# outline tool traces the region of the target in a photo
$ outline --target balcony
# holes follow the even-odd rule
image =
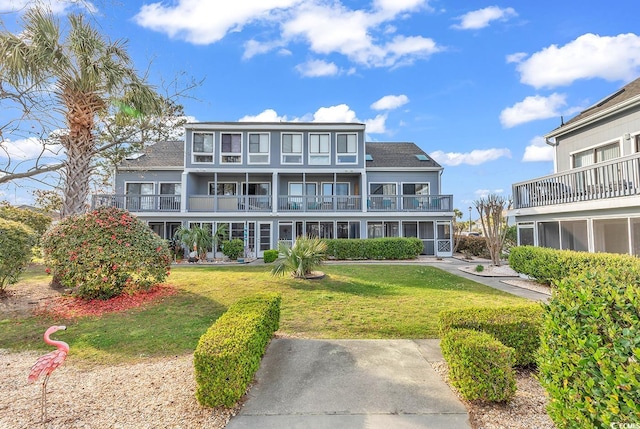
[[[187,212],[273,212],[272,195],[192,195],[187,198]],[[452,195],[372,195],[366,201],[366,207],[368,212],[433,212],[452,211]],[[316,196],[284,195],[277,198],[277,212],[360,212],[363,208],[363,198],[359,195]],[[181,212],[181,195],[166,195],[98,194],[92,196],[92,209],[107,206],[123,208],[133,212]]]
[[[528,181],[513,184],[513,195],[514,209],[520,209],[581,202],[590,201],[596,201],[635,195],[640,194],[640,153],[620,158],[543,177]]]

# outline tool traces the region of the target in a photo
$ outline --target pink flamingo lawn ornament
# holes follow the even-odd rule
[[[28,377],[30,383],[35,382],[41,375],[45,375],[42,385],[42,392],[41,405],[42,421],[46,422],[46,387],[49,377],[53,371],[63,363],[69,351],[69,345],[62,341],[51,340],[50,335],[60,330],[66,330],[66,326],[50,326],[44,334],[44,342],[57,348],[58,349],[40,357],[33,366]]]

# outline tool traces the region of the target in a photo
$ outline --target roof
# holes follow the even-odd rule
[[[564,128],[575,128],[570,125],[578,126],[578,123],[589,120],[589,118],[594,118],[604,113],[609,110],[616,110],[616,105],[621,107],[624,103],[640,96],[640,77],[611,94],[607,96],[569,120],[559,127],[553,130],[549,135],[561,134]]]
[[[124,169],[131,167],[139,168],[144,167],[183,167],[184,163],[184,141],[162,141],[145,147],[142,155],[134,159],[126,159],[120,163],[119,168]]]
[[[386,142],[382,143],[376,142],[366,142],[365,145],[366,154],[371,155],[373,161],[365,161],[368,168],[400,167],[411,168],[441,168],[441,166],[430,157],[414,143],[402,142]],[[416,155],[423,155],[427,160],[419,160]]]
[[[388,167],[399,168],[441,168],[441,166],[430,157],[414,143],[398,142],[386,142],[382,143],[376,142],[365,142],[365,152],[374,159],[366,162],[366,167],[371,168],[383,168]],[[143,155],[132,159],[127,159],[121,162],[118,169],[125,170],[129,168],[141,168],[184,167],[184,141],[163,141],[144,147]],[[424,160],[420,160],[416,155],[421,155]]]

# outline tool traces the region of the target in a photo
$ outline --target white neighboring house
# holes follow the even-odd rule
[[[640,78],[613,93],[546,135],[546,142],[554,148],[554,174],[518,183],[512,185],[514,206],[509,215],[514,216],[518,229],[518,244],[593,252],[605,252],[636,255],[640,255]]]

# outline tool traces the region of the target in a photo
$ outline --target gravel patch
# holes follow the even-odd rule
[[[450,383],[448,376],[449,370],[445,361],[431,362],[435,370],[451,388],[468,410],[472,429],[555,429],[556,427],[546,411],[547,399],[546,393],[536,378],[534,373],[528,370],[518,370],[516,376],[517,390],[514,398],[508,403],[493,403],[478,401],[468,401],[462,398],[459,392]]]
[[[2,373],[0,380],[0,428],[48,428],[104,428],[111,429],[164,428],[185,429],[198,428],[217,429],[224,428],[231,417],[237,413],[239,406],[233,409],[218,408],[212,409],[200,407],[195,398],[195,382],[191,355],[149,360],[144,362],[111,366],[96,366],[89,368],[76,364],[71,354],[66,362],[51,375],[47,387],[47,423],[41,423],[40,401],[42,388],[40,381],[33,384],[27,384],[27,376],[32,365],[42,353],[29,352],[15,353],[0,349],[0,366]]]

